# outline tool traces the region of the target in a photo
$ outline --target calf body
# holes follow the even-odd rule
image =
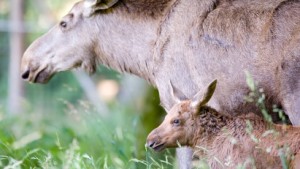
[[[200,157],[206,158],[209,165],[213,168],[235,168],[239,165],[247,166],[245,168],[251,168],[255,167],[259,169],[282,169],[284,164],[292,168],[297,169],[299,165],[300,137],[300,128],[288,126],[273,126],[269,124],[256,115],[252,114],[247,116],[240,116],[234,119],[230,118],[227,118],[208,107],[202,109],[201,115],[196,119],[199,121],[194,124],[195,130],[190,146],[194,148],[196,154]],[[281,161],[281,155],[286,161]]]
[[[300,135],[300,128],[288,126],[279,126],[268,123],[258,116],[252,113],[234,118],[218,113],[215,109],[205,106],[212,95],[214,87],[198,101],[188,100],[179,102],[169,111],[162,124],[151,132],[147,139],[147,145],[157,151],[163,150],[165,148],[183,146],[188,146],[193,147],[196,155],[202,158],[206,158],[211,168],[235,168],[239,165],[243,165],[247,168],[252,167],[256,167],[262,169],[268,169],[281,168],[285,165],[295,168],[299,167]],[[280,161],[282,157],[286,160],[284,162]]]

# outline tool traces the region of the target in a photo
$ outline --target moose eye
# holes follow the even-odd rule
[[[62,28],[66,28],[67,27],[67,23],[65,21],[61,21],[60,24],[60,25]]]
[[[173,119],[173,124],[177,126],[180,124],[180,120],[179,119],[175,119],[174,121]]]

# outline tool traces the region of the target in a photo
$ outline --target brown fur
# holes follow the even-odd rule
[[[157,128],[149,134],[147,141],[155,140],[158,142],[163,143],[161,141],[167,138],[168,142],[165,143],[164,148],[183,146],[189,146],[194,148],[196,156],[207,159],[207,161],[212,168],[235,168],[238,164],[247,166],[245,167],[255,167],[261,169],[268,169],[282,168],[279,154],[282,152],[289,166],[296,169],[299,165],[297,159],[299,158],[300,142],[300,128],[282,125],[283,126],[275,126],[266,122],[260,117],[254,114],[246,116],[243,115],[236,118],[232,118],[221,114],[209,107],[202,107],[200,114],[195,116],[195,112],[186,108],[189,107],[189,102],[182,102],[181,106],[177,106],[178,110],[172,109],[164,120],[163,124],[167,124]],[[166,131],[166,128],[171,129],[165,125],[171,125],[171,119],[167,116],[172,116],[172,119],[177,118],[181,120],[183,126],[180,126],[179,132],[176,130]],[[181,114],[174,117],[176,113],[181,112]],[[269,135],[265,133],[270,132]]]
[[[255,168],[265,169],[267,168],[272,169],[279,168],[277,169],[283,168],[280,158],[280,153],[283,153],[285,159],[290,168],[297,168],[294,163],[298,161],[294,160],[295,156],[298,156],[300,149],[300,128],[288,126],[274,126],[266,122],[260,117],[253,114],[252,117],[239,116],[238,118],[227,118],[226,122],[220,125],[216,123],[213,125],[203,125],[203,120],[209,123],[225,118],[222,115],[218,117],[211,114],[218,113],[210,108],[204,108],[207,110],[201,112],[202,116],[197,118],[199,122],[194,125],[195,129],[195,135],[190,137],[194,139],[191,145],[194,149],[196,154],[201,157],[205,157],[212,168],[221,168],[222,164],[226,168],[236,168],[237,164],[244,165],[248,168],[257,167]],[[213,132],[206,133],[207,131],[215,130]],[[272,132],[265,136],[266,132]],[[210,116],[204,118],[203,116]],[[206,149],[204,152],[203,148]]]
[[[165,12],[167,8],[168,8],[171,1],[169,0],[159,0],[161,1],[155,0],[122,0],[119,2],[120,4],[119,8],[120,7],[126,10],[126,12],[127,12],[132,15],[132,14],[136,16],[134,17],[140,16],[156,18],[160,16],[161,17]]]
[[[212,95],[214,88],[210,93],[210,97],[204,96],[202,100],[206,100],[202,105],[200,99],[195,107],[192,100],[183,101],[177,104],[169,111],[162,124],[151,132],[147,139],[147,145],[155,150],[160,151],[166,148],[182,146],[189,146],[194,148],[196,156],[206,159],[211,168],[235,168],[239,165],[243,165],[247,168],[271,169],[282,168],[282,163],[280,158],[280,154],[286,159],[287,165],[296,169],[299,165],[298,161],[300,148],[300,128],[283,125],[276,125],[268,123],[258,116],[252,113],[248,113],[248,115],[241,115],[235,118],[221,114],[214,109],[205,105]],[[175,124],[175,120],[179,120],[179,124]]]
[[[253,76],[259,88],[264,87],[267,99],[266,103],[267,109],[272,109],[272,105],[276,104],[282,107],[294,125],[300,125],[300,16],[300,2],[296,0],[135,0],[121,0],[109,9],[100,11],[91,17],[83,17],[86,10],[83,1],[77,3],[69,13],[73,15],[72,20],[65,17],[60,21],[67,21],[68,29],[64,29],[58,24],[47,33],[38,39],[27,49],[22,60],[22,70],[23,78],[32,82],[46,83],[57,72],[64,71],[80,66],[92,73],[97,62],[117,70],[134,74],[146,80],[158,89],[162,105],[168,110],[174,105],[167,87],[170,80],[176,88],[182,90],[182,95],[177,96],[181,98],[190,98],[213,79],[217,78],[220,82],[216,93],[209,106],[228,115],[237,116],[247,112],[253,112],[259,115],[259,110],[253,103],[244,103],[244,96],[249,93],[245,78],[245,70],[249,71]]]
[[[197,90],[214,78],[218,78],[220,82],[219,86],[222,90],[217,90],[214,98],[210,104],[215,108],[229,115],[235,116],[244,113],[240,111],[259,113],[254,104],[244,103],[243,98],[249,91],[246,84],[244,71],[247,70],[253,75],[259,86],[264,88],[267,95],[267,108],[271,108],[273,104],[281,105],[295,126],[300,124],[300,82],[299,78],[300,74],[300,18],[300,2],[293,0],[210,0],[206,1],[192,0],[138,0],[121,0],[109,9],[100,11],[91,17],[81,16],[85,11],[84,2],[78,2],[70,12],[73,17],[68,20],[69,28],[62,34],[58,25],[54,29],[31,45],[25,53],[22,62],[22,69],[24,74],[29,71],[29,76],[23,76],[31,81],[45,83],[57,72],[81,66],[90,72],[94,72],[97,61],[122,72],[127,72],[135,74],[145,79],[158,88],[162,104],[168,109],[173,105],[166,87],[169,80],[173,82],[174,86],[181,89],[183,94],[188,98],[193,96]],[[56,70],[57,65],[63,64],[73,59],[75,63],[62,65]],[[47,77],[39,77],[39,71],[43,71]],[[61,34],[58,38],[52,38],[54,34]],[[72,40],[71,46],[59,44],[69,44]],[[55,62],[50,57],[57,58]],[[63,22],[68,17],[63,17]],[[72,59],[67,57],[72,55]]]

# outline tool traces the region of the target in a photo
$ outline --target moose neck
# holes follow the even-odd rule
[[[110,12],[100,14],[95,16],[94,20],[97,24],[98,33],[97,34],[98,38],[95,43],[95,52],[97,56],[100,63],[117,70],[121,72],[125,72],[129,73],[134,74],[146,80],[155,86],[153,72],[154,62],[151,56],[151,52],[153,48],[155,41],[157,37],[157,31],[159,23],[158,21],[154,19],[149,17],[144,18],[140,17],[130,18],[125,11],[116,9]]]
[[[99,62],[118,71],[134,74],[148,81],[154,86],[158,87],[159,80],[155,77],[159,71],[166,72],[161,67],[167,67],[172,65],[161,63],[166,62],[161,55],[162,55],[169,40],[161,37],[165,37],[164,33],[169,32],[168,24],[173,24],[177,25],[182,20],[179,18],[171,18],[177,22],[169,21],[171,16],[176,13],[175,8],[179,11],[184,10],[188,12],[190,9],[189,5],[192,4],[190,1],[174,0],[162,0],[155,2],[147,0],[135,1],[124,0],[117,4],[117,6],[109,10],[100,12],[94,16],[93,22],[97,24],[95,29],[97,29],[96,52]],[[194,4],[196,2],[199,7],[196,11],[200,9],[199,15],[205,15],[210,8],[215,4],[217,0],[201,1],[193,0]],[[185,26],[180,26],[180,31],[188,29],[190,25],[195,22],[191,18]],[[170,78],[169,74],[163,77]]]
[[[198,145],[209,144],[221,131],[223,127],[230,123],[231,118],[226,116],[219,113],[215,110],[209,107],[204,107],[202,108],[201,109],[201,113],[195,120],[195,124],[194,126],[196,135],[195,133],[194,137],[195,136],[190,144],[192,147],[196,147]]]

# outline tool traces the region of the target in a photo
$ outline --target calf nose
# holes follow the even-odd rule
[[[148,141],[147,144],[148,147],[153,148],[153,146],[154,146],[156,142],[154,141]]]
[[[27,70],[20,76],[25,80],[29,78],[29,76],[30,72],[31,71]]]

